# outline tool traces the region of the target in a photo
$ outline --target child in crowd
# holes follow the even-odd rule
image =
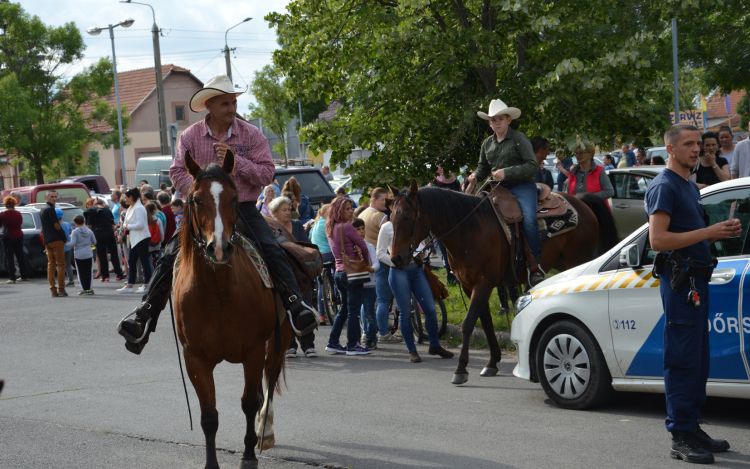
[[[74,286],[73,271],[73,254],[72,247],[66,247],[64,248],[66,267],[65,266],[67,280],[66,286]],[[71,225],[63,220],[63,211],[56,207],[56,214],[63,230],[66,236],[66,241],[70,241],[71,237],[71,233],[73,229]]]
[[[184,204],[182,200],[178,198],[172,201],[170,205],[175,219],[176,227],[179,227],[181,222],[183,219],[183,214]]]
[[[376,256],[376,248],[370,243],[365,241],[367,246],[370,259],[370,264],[369,268],[370,276],[370,281],[363,285],[362,309],[361,313],[363,328],[363,334],[360,342],[367,344],[365,346],[371,350],[377,348],[377,342],[378,328],[375,310],[375,305],[377,297],[376,290],[375,272],[379,269],[380,263]],[[365,224],[363,220],[356,217],[352,219],[352,225],[356,230],[358,235],[364,240],[365,236]],[[355,248],[360,256],[362,255],[358,248]]]
[[[70,241],[64,244],[67,247],[73,247],[75,250],[75,261],[81,290],[77,295],[95,295],[91,287],[93,272],[93,252],[92,245],[96,245],[96,239],[94,233],[85,225],[85,221],[83,215],[76,215],[73,219],[76,229],[72,231]]]

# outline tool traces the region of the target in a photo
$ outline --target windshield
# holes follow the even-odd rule
[[[276,175],[276,179],[281,189],[288,179],[294,176],[297,181],[300,185],[302,195],[305,195],[310,198],[322,196],[329,196],[333,193],[330,187],[323,177],[321,173],[315,172],[290,172]]]

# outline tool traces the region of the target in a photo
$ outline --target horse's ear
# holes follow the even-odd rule
[[[191,156],[189,151],[186,151],[184,161],[185,159],[185,165],[188,172],[194,179],[197,177],[200,172],[201,168],[200,167]]]
[[[391,197],[395,197],[400,191],[401,190],[389,184],[387,184],[387,186],[389,189],[391,193]]]
[[[418,184],[416,180],[417,179],[412,179],[411,185],[410,185],[409,189],[408,194],[410,198],[415,198],[417,195],[419,188]]]
[[[222,168],[229,174],[231,174],[234,168],[235,164],[235,156],[231,149],[227,149],[226,154],[223,160],[222,164]]]

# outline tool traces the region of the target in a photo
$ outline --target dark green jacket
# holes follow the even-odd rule
[[[483,181],[493,172],[500,169],[505,169],[505,178],[502,182],[510,182],[533,181],[539,166],[535,158],[530,141],[525,135],[508,127],[508,132],[502,142],[498,142],[494,133],[482,143],[479,162],[476,174],[478,181]]]

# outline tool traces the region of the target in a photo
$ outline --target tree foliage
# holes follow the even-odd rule
[[[250,89],[258,104],[249,104],[250,118],[261,118],[266,126],[281,139],[272,149],[279,154],[284,155],[285,163],[287,159],[286,152],[286,135],[287,127],[293,116],[289,97],[282,81],[282,75],[276,67],[267,64],[262,70],[256,72],[250,84]]]
[[[372,150],[370,158],[356,163],[352,170],[358,183],[404,183],[414,175],[424,182],[433,179],[438,164],[455,172],[463,165],[476,165],[481,141],[490,133],[486,122],[478,118],[475,112],[487,109],[490,99],[499,99],[523,110],[519,128],[529,136],[541,135],[570,148],[589,140],[609,148],[618,137],[649,145],[649,136],[661,133],[669,124],[671,105],[671,37],[668,19],[674,14],[697,11],[699,0],[674,1],[558,0],[293,0],[287,7],[287,14],[274,13],[265,17],[277,31],[281,49],[275,52],[274,61],[287,77],[286,84],[294,95],[343,101],[336,120],[305,125],[306,137],[319,149],[332,149],[332,163],[342,162],[355,147]]]
[[[116,108],[108,105],[104,98],[110,94],[113,86],[112,63],[109,59],[102,59],[68,80],[65,76],[65,68],[82,58],[85,45],[80,33],[73,22],[57,27],[46,26],[38,17],[29,15],[17,4],[0,2],[0,23],[6,25],[5,35],[0,36],[0,147],[13,157],[12,164],[25,163],[26,168],[22,176],[44,183],[45,171],[51,177],[62,175],[62,169],[82,167],[82,148],[87,142],[98,141],[108,148],[114,145],[119,148],[118,136],[114,133],[106,134],[92,134],[86,126],[93,122],[106,122],[117,128]],[[94,109],[85,116],[81,106],[90,102]],[[129,116],[124,114],[122,118],[124,128],[129,123]]]
[[[700,14],[694,15],[685,15],[679,18],[678,25],[679,30],[678,34],[681,59],[696,66],[705,68],[705,84],[712,89],[720,88],[726,93],[733,91],[750,89],[750,18],[747,0],[722,0],[714,2],[703,2]]]

